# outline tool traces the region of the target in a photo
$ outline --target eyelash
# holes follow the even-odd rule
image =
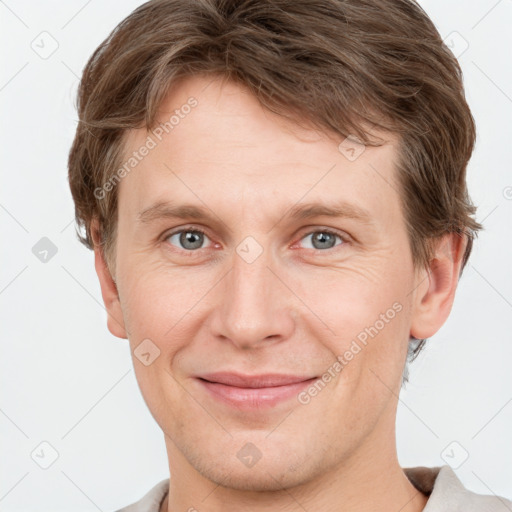
[[[338,237],[343,242],[331,248],[325,249],[307,249],[318,253],[325,252],[329,252],[341,247],[342,247],[350,241],[348,236],[332,229],[319,227],[306,233],[298,240],[300,241],[309,236],[319,232],[324,233]],[[172,236],[184,232],[196,232],[210,238],[206,232],[206,231],[198,227],[192,226],[187,226],[187,227],[178,229],[165,234],[161,239],[165,242]],[[192,250],[180,249],[173,246],[175,250],[193,255],[193,254],[198,252],[203,248]],[[298,245],[295,242],[293,246]]]

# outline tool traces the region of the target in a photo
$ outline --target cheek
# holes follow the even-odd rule
[[[177,410],[182,403],[189,403],[190,399],[184,392],[178,381],[182,378],[180,361],[182,355],[188,352],[198,331],[198,316],[202,315],[207,304],[207,295],[216,282],[211,272],[194,273],[187,269],[171,269],[158,265],[152,267],[140,265],[124,282],[122,301],[125,320],[130,332],[129,340],[136,377],[143,396],[156,420],[160,410],[166,410],[165,400],[172,403]],[[141,347],[145,347],[144,343],[149,346],[149,352],[159,354],[151,364],[146,366],[136,356],[142,352]]]
[[[296,282],[301,285],[297,293],[313,314],[306,311],[308,319],[305,325],[316,339],[322,342],[332,355],[332,360],[341,362],[343,369],[335,392],[359,397],[358,399],[382,401],[390,394],[384,383],[394,389],[403,372],[404,355],[409,334],[410,300],[407,267],[387,260],[356,268],[345,268],[338,271],[324,269],[296,276]]]
[[[160,263],[153,265],[143,264],[135,261],[129,266],[132,270],[127,273],[123,286],[123,293],[122,297],[123,309],[132,327],[131,332],[145,336],[151,333],[157,339],[164,339],[167,332],[181,321],[185,316],[201,299],[212,286],[206,272],[199,273],[189,269],[170,268]]]
[[[181,376],[175,375],[174,368],[181,351],[190,343],[192,334],[187,324],[188,316],[194,305],[204,293],[189,279],[184,278],[179,271],[171,275],[163,269],[139,267],[125,283],[125,294],[123,298],[125,320],[130,328],[130,345],[136,378],[143,397],[156,421],[164,428],[169,408],[178,411],[183,403],[191,407],[190,401],[179,382]],[[145,357],[143,353],[149,353],[150,364]]]
[[[337,338],[345,340],[356,336],[361,331],[377,322],[379,330],[382,330],[380,315],[385,315],[384,321],[389,324],[387,320],[395,318],[397,311],[403,309],[406,285],[403,273],[384,262],[365,262],[356,266],[336,269],[322,268],[311,268],[299,269],[288,277],[289,282],[294,284],[292,289],[301,300],[301,309],[309,310],[312,315]]]

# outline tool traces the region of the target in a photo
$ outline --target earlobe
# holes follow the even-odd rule
[[[413,299],[413,307],[411,329],[410,335],[420,339],[425,339],[434,335],[442,326],[448,317],[452,307],[461,269],[462,261],[468,238],[457,233],[449,233],[437,240],[435,252],[428,267],[421,272],[417,272],[417,281]]]
[[[102,246],[100,244],[98,223],[96,219],[91,222],[91,233],[93,238],[94,244],[95,268],[100,284],[103,301],[108,315],[107,322],[107,326],[110,332],[115,336],[123,339],[127,339],[126,330],[117,287],[115,280],[112,276],[108,267],[106,261]]]

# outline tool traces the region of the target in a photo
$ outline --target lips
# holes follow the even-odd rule
[[[227,372],[222,372],[218,373],[208,374],[200,376],[201,379],[211,382],[242,388],[259,388],[283,386],[301,382],[308,380],[314,377],[279,374],[269,374],[255,375],[253,376]]]
[[[301,391],[318,378],[300,375],[273,374],[247,375],[229,372],[217,372],[219,373],[205,374],[200,376],[196,379],[200,386],[213,398],[238,409],[251,410],[273,407],[296,396]]]

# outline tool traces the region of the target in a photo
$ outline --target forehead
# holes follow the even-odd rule
[[[365,209],[375,218],[386,218],[392,221],[400,221],[399,195],[395,174],[397,140],[387,133],[384,145],[377,147],[365,147],[345,141],[342,135],[321,132],[305,122],[299,125],[265,109],[249,91],[236,83],[201,77],[189,77],[178,84],[160,105],[157,122],[152,131],[132,130],[127,134],[125,148],[125,164],[132,158],[133,167],[124,165],[129,171],[119,184],[119,207],[121,213],[135,219],[140,212],[157,202],[182,200],[189,204],[215,205],[216,211],[232,216],[234,205],[238,211],[251,210],[253,219],[267,212],[275,216],[299,202],[343,201]]]

